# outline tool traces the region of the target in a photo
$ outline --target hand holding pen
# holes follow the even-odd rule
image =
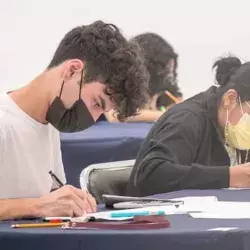
[[[69,185],[65,185],[57,190],[40,198],[39,199],[39,210],[40,212],[39,217],[54,216],[68,216],[72,217],[77,216],[82,216],[83,214],[95,212],[96,210],[96,203],[94,198],[89,194],[85,191],[81,190]]]
[[[81,216],[87,213],[91,213],[96,211],[96,204],[95,200],[88,192],[74,187],[69,185],[64,185],[56,175],[51,171],[49,173],[54,181],[58,184],[59,188],[53,192],[52,192],[37,199],[36,200],[35,208],[36,206],[36,217],[59,216],[71,216],[69,217]]]

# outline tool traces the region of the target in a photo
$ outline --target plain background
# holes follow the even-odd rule
[[[246,0],[164,0],[122,0],[95,0],[91,1],[79,0],[0,0],[0,71],[1,75],[0,92],[17,88],[29,82],[48,65],[58,44],[67,31],[77,25],[87,24],[99,19],[116,24],[128,38],[146,31],[155,32],[161,35],[173,45],[180,56],[179,77],[179,83],[186,98],[205,89],[214,83],[213,73],[211,69],[212,64],[217,57],[230,53],[236,54],[246,61],[250,58],[250,34],[249,23],[250,3]]]

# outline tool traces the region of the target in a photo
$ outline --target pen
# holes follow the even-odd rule
[[[64,223],[37,223],[33,224],[15,224],[11,225],[11,228],[37,228],[52,227],[60,227],[66,224]]]
[[[110,215],[111,219],[112,218],[129,217],[140,216],[159,215],[165,215],[165,212],[163,211],[133,211],[131,212],[112,212]]]
[[[60,179],[51,171],[49,171],[50,176],[51,174],[52,179],[56,181],[59,187],[65,186],[64,185]]]

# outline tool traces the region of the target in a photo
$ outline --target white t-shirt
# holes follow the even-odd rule
[[[53,171],[64,184],[66,182],[61,155],[59,132],[52,126],[39,123],[29,116],[17,106],[13,100],[6,94],[1,94],[0,97],[0,199],[11,198],[28,198],[39,197],[50,192],[54,186],[54,182],[48,171]]]

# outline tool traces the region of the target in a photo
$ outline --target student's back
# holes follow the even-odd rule
[[[190,99],[180,104],[176,105],[163,115],[154,126],[148,136],[141,148],[131,175],[128,187],[128,195],[143,196],[185,189],[216,189],[232,187],[250,188],[250,87],[249,83],[250,75],[250,62],[242,64],[238,58],[232,57],[219,59],[212,67],[216,67],[216,79],[219,87],[213,86],[207,91],[197,95]]]
[[[190,188],[194,187],[203,188],[219,188],[228,186],[228,179],[226,174],[230,161],[216,127],[216,114],[217,100],[215,95],[217,88],[213,87],[207,91],[199,94],[181,103],[174,106],[162,116],[149,133],[140,150],[130,178],[127,194],[135,196],[144,196],[156,193],[161,193]],[[201,165],[208,166],[206,170]]]

